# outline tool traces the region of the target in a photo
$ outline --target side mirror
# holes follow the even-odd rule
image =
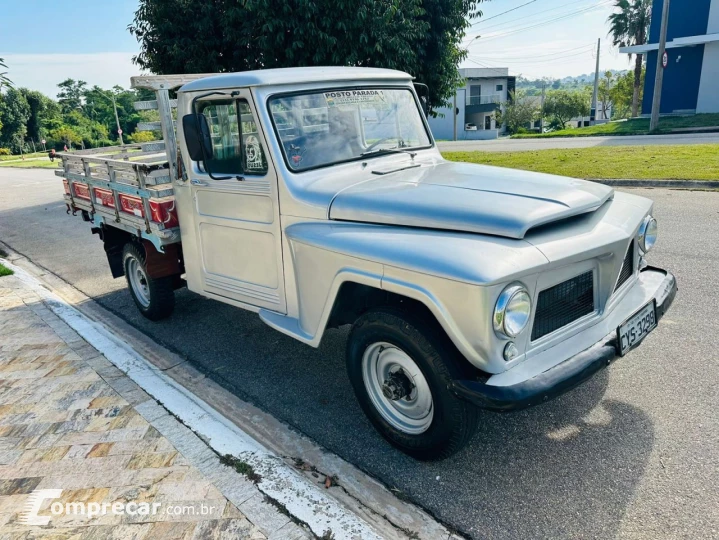
[[[190,156],[193,161],[204,161],[211,158],[213,154],[212,145],[209,126],[206,117],[200,113],[183,115],[182,122],[185,140]]]
[[[429,118],[430,109],[429,104],[429,89],[426,84],[414,82],[415,90],[420,100],[421,106],[426,118]]]

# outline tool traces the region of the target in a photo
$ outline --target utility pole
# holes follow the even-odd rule
[[[663,59],[666,49],[666,44],[668,27],[670,0],[664,0],[663,5],[662,12],[661,29],[659,46],[658,50],[656,71],[650,125],[650,131],[654,131],[658,128],[659,120],[664,69]]]
[[[114,110],[114,111],[118,133],[120,144],[120,145],[124,145],[122,134],[116,104],[114,94],[111,94]]]
[[[544,133],[544,110],[545,106],[546,86],[546,80],[542,79],[542,84],[541,105],[540,112],[540,133]]]
[[[453,101],[453,140],[456,141],[457,139],[457,89],[455,89]]]
[[[598,96],[599,76],[600,58],[600,54],[601,38],[599,38],[598,41],[596,57],[596,63],[595,76],[593,98],[592,107],[590,117],[590,124],[592,125],[596,123],[596,119],[598,107]]]

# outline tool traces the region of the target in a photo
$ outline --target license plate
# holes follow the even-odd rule
[[[617,348],[620,356],[624,356],[628,351],[637,345],[657,326],[656,307],[656,301],[654,300],[644,306],[617,328]]]

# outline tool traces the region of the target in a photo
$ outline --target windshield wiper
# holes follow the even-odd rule
[[[379,148],[364,152],[359,155],[363,157],[369,155],[385,153],[392,153],[390,154],[399,153],[404,153],[409,155],[413,160],[417,153],[412,151],[399,148]]]

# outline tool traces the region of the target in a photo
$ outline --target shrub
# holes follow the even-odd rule
[[[0,155],[11,155],[11,153],[10,149],[6,148],[0,148]]]

